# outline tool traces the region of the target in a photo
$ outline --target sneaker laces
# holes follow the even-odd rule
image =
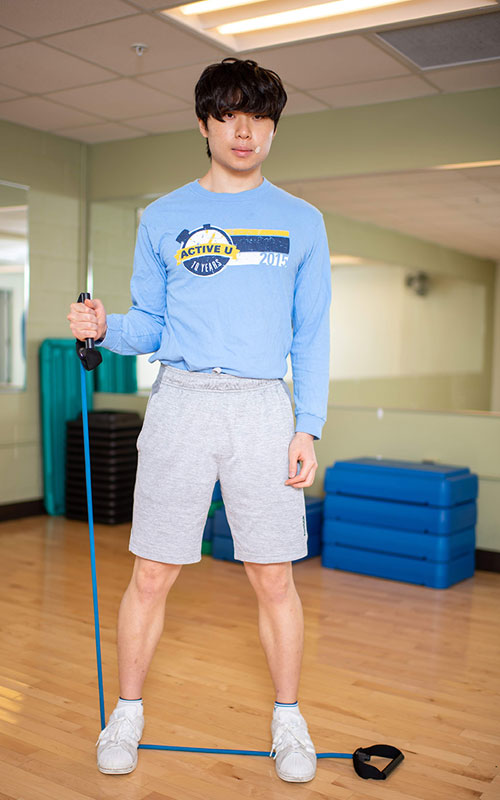
[[[287,739],[287,744],[291,747],[292,751],[296,751],[303,747],[310,752],[316,753],[313,746],[311,750],[311,743],[308,731],[299,725],[288,722],[281,722],[273,741],[269,755],[275,759],[277,755],[277,750]]]
[[[114,743],[118,743],[125,738],[127,734],[126,727],[128,726],[132,733],[134,739],[138,739],[138,733],[136,728],[131,719],[127,714],[110,720],[105,728],[102,729],[96,742],[96,746],[100,743],[106,743],[110,742]]]

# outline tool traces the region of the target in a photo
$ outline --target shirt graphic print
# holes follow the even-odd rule
[[[193,274],[205,277],[214,275],[220,272],[229,264],[241,266],[257,263],[286,268],[290,249],[289,231],[281,230],[246,229],[223,229],[207,223],[201,227],[191,231],[185,229],[178,235],[176,240],[181,246],[175,254],[176,263],[181,264]]]

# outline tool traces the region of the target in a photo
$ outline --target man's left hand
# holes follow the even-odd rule
[[[296,488],[303,488],[311,486],[314,482],[316,471],[318,465],[315,454],[313,441],[314,439],[313,435],[305,432],[297,432],[290,443],[289,448],[289,479],[285,481],[285,485],[290,485]],[[297,462],[301,462],[300,474],[297,474]]]

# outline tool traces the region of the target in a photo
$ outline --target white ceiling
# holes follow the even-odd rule
[[[407,234],[477,256],[500,261],[500,165],[474,168],[437,170],[431,169],[392,173],[384,173],[319,180],[287,182],[280,182],[280,186],[325,211]]]
[[[160,9],[178,4],[174,0],[12,0],[0,0],[0,118],[89,143],[131,138],[149,134],[196,128],[193,98],[194,86],[205,66],[233,53],[158,13]],[[378,36],[376,29],[357,33],[323,37],[298,43],[269,47],[237,54],[242,58],[251,58],[279,73],[290,96],[283,115],[390,101],[500,85],[500,58],[495,58],[456,66],[422,69]],[[492,11],[487,9],[458,15],[440,15],[440,19],[469,19]],[[148,44],[148,49],[139,57],[131,46],[136,43]],[[385,31],[409,27],[404,24],[383,27]]]
[[[233,53],[165,18],[157,11],[177,4],[174,0],[0,0],[0,118],[84,142],[94,143],[197,128],[194,112],[194,86],[205,66]],[[405,99],[422,96],[500,86],[500,57],[481,60],[480,43],[476,60],[461,64],[422,69],[371,30],[238,53],[278,72],[289,95],[284,115]],[[481,256],[500,259],[500,167],[439,171],[423,170],[406,173],[347,177],[282,185],[323,209],[389,228]],[[476,22],[482,11],[442,16],[446,19]],[[139,57],[132,48],[133,43],[147,43],[148,50]],[[408,29],[408,25],[395,25],[386,30]]]
[[[13,237],[26,238],[28,234],[28,205],[0,206],[0,235],[4,234]]]

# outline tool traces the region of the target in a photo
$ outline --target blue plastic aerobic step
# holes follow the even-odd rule
[[[385,500],[339,494],[327,494],[324,503],[324,521],[341,520],[401,529],[428,532],[439,534],[449,534],[475,525],[477,516],[476,501],[474,500],[448,507],[431,506],[418,503]]]
[[[219,479],[215,483],[212,498],[212,502],[216,502],[222,500],[221,488]]]
[[[209,514],[207,517],[202,538],[203,542],[211,542],[213,533],[213,529],[214,519],[213,520],[214,513],[210,513],[210,508],[209,510]],[[214,486],[214,489],[212,494],[211,505],[218,502],[222,501],[220,482],[217,480]]]
[[[475,549],[475,528],[471,527],[443,536],[369,525],[363,525],[358,523],[333,520],[325,520],[323,528],[323,546],[340,546],[356,550],[365,550],[438,562],[446,562],[464,555]]]
[[[326,493],[343,494],[444,507],[450,506],[476,499],[478,491],[478,477],[465,467],[431,463],[363,457],[361,458],[338,461],[325,471],[324,489]]]
[[[337,462],[326,470],[324,487],[327,493],[324,504],[322,566],[441,588],[445,588],[474,574],[475,560],[475,526],[477,515],[478,477],[465,467],[432,463],[363,458]]]
[[[214,517],[213,516],[207,517],[204,529],[202,540],[205,542],[211,542],[213,537],[213,521]]]
[[[475,568],[475,554],[474,550],[448,562],[437,562],[360,549],[327,544],[323,544],[322,557],[322,566],[385,578],[443,589],[473,576]]]

